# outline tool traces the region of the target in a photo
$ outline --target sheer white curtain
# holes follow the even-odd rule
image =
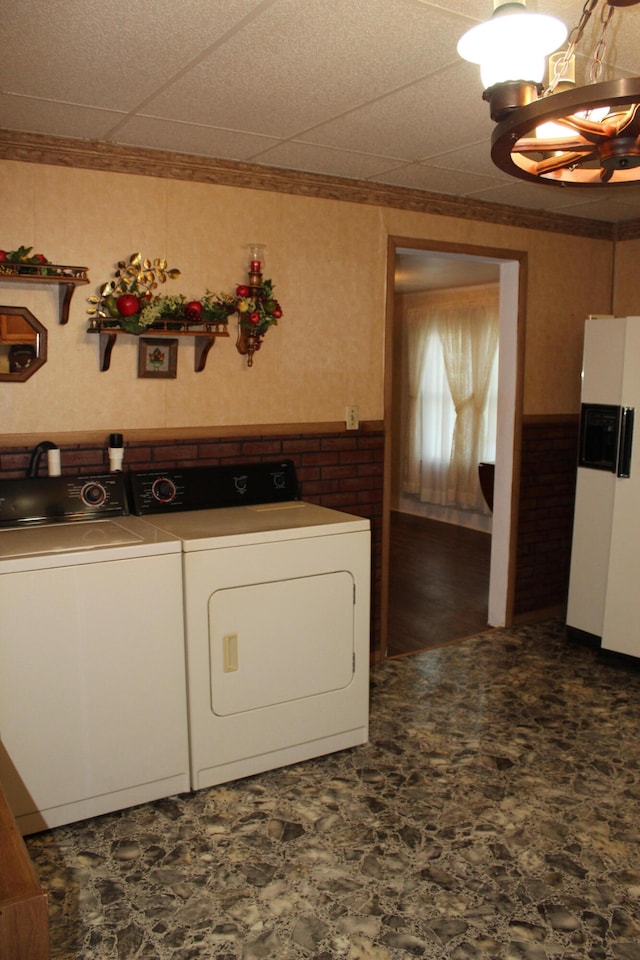
[[[420,296],[405,311],[407,413],[403,465],[403,492],[426,503],[480,513],[487,512],[478,482],[477,465],[480,460],[495,460],[499,315],[499,293],[496,285]]]
[[[407,430],[404,447],[405,452],[404,463],[404,488],[407,493],[419,495],[421,488],[421,468],[423,449],[423,424],[422,379],[425,361],[425,356],[430,337],[429,326],[421,322],[421,311],[409,309],[408,314],[408,323],[406,327],[406,361],[407,379],[406,383],[407,399]]]

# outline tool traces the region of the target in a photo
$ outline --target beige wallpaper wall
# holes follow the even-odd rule
[[[619,242],[616,246],[615,269],[615,300],[613,313],[618,316],[640,316],[640,285],[638,281],[638,264],[640,260],[640,239]]]
[[[578,408],[582,320],[585,314],[610,310],[613,245],[609,242],[360,204],[224,186],[11,161],[0,161],[0,248],[11,249],[25,243],[55,262],[88,266],[91,284],[76,290],[67,327],[57,324],[57,288],[31,289],[14,282],[0,284],[0,304],[29,306],[49,330],[49,360],[27,383],[0,383],[0,434],[44,434],[59,431],[98,431],[343,421],[345,404],[358,404],[362,420],[383,418],[387,235],[528,252],[524,413],[575,413]],[[273,279],[285,316],[269,333],[251,371],[234,347],[235,336],[215,343],[204,372],[194,373],[192,344],[180,342],[177,379],[157,381],[137,378],[137,340],[122,336],[114,348],[110,371],[99,372],[97,337],[87,334],[87,297],[111,276],[116,261],[138,251],[149,257],[164,256],[183,272],[180,279],[168,283],[164,291],[199,297],[207,290],[230,290],[245,279],[245,244],[251,241],[266,243],[267,275]]]

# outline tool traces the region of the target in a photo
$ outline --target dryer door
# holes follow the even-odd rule
[[[214,591],[209,600],[211,709],[217,716],[226,716],[342,689],[351,682],[354,668],[354,577],[344,570],[311,576],[238,586]]]
[[[189,550],[184,553],[185,618],[187,649],[188,698],[192,787],[198,789],[364,743],[368,734],[370,531],[328,534],[322,534],[254,543],[242,537],[238,546]]]

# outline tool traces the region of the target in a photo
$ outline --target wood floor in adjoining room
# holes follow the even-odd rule
[[[392,511],[390,530],[388,645],[387,656],[400,656],[448,643],[487,630],[489,577],[491,538],[489,534],[449,524]]]

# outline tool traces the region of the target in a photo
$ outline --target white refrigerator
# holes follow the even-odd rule
[[[607,650],[640,658],[640,444],[633,445],[634,408],[640,407],[640,317],[591,317],[586,320],[583,361],[579,452],[567,615],[567,626],[570,632]]]

